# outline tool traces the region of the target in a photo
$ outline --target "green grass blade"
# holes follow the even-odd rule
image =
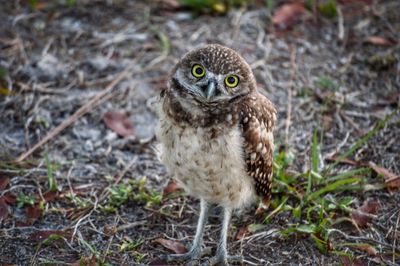
[[[49,186],[49,190],[53,192],[56,192],[58,189],[57,183],[53,174],[53,168],[51,163],[50,163],[47,150],[45,152],[45,161],[47,169],[47,174]]]
[[[319,164],[320,166],[319,158],[320,158],[318,141],[317,130],[314,130],[313,136],[312,139],[312,170],[317,173],[319,172]]]
[[[335,181],[348,178],[348,177],[352,177],[356,175],[367,174],[365,173],[370,173],[370,169],[365,167],[362,168],[354,169],[353,169],[339,174],[334,176],[328,177],[327,178],[323,180],[323,184],[326,184]]]
[[[337,190],[344,186],[360,182],[363,180],[359,178],[347,178],[349,179],[345,179],[339,180],[324,187],[308,195],[307,199],[308,201],[313,200],[328,192]]]

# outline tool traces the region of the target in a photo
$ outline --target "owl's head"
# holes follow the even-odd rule
[[[256,86],[254,77],[250,67],[240,55],[232,49],[216,44],[212,44],[193,50],[185,55],[174,68],[170,82],[171,89],[176,91],[180,97],[190,100],[194,100],[205,105],[213,105],[226,103],[230,103],[243,97],[255,90]]]

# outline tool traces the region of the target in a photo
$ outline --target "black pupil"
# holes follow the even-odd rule
[[[234,84],[235,82],[235,78],[231,76],[232,77],[228,77],[228,83],[230,84]]]
[[[195,70],[195,72],[196,74],[200,75],[204,72],[203,71],[201,67],[197,67]]]

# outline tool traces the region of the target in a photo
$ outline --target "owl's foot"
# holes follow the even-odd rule
[[[217,255],[209,260],[208,264],[202,264],[205,266],[205,265],[210,266],[218,265],[219,266],[227,266],[233,263],[234,264],[242,264],[244,261],[244,257],[242,256],[235,256],[221,255]]]
[[[174,262],[179,262],[188,261],[188,264],[185,265],[199,265],[199,261],[201,257],[210,253],[211,249],[205,248],[206,249],[200,248],[192,248],[189,252],[182,254],[170,254],[165,256],[165,260],[169,262],[176,261]]]

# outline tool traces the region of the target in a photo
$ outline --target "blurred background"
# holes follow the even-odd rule
[[[219,43],[233,48],[245,58],[254,71],[260,92],[269,97],[279,111],[276,132],[276,188],[269,212],[254,217],[255,206],[234,220],[230,235],[230,252],[244,254],[255,265],[277,264],[368,265],[398,265],[400,261],[399,239],[400,133],[399,105],[400,101],[400,2],[396,0],[320,0],[292,1],[264,0],[160,0],[149,1],[105,0],[30,0],[10,1],[0,0],[0,174],[0,264],[34,265],[43,263],[79,265],[166,264],[158,257],[169,252],[182,252],[195,230],[197,201],[184,196],[166,174],[153,152],[154,128],[158,120],[151,104],[166,84],[170,71],[185,52],[208,43]],[[218,227],[211,222],[205,244],[213,243],[217,237]],[[20,157],[50,132],[49,140],[24,157]],[[59,125],[66,125],[60,133],[52,131]],[[331,176],[332,184],[320,181]]]

